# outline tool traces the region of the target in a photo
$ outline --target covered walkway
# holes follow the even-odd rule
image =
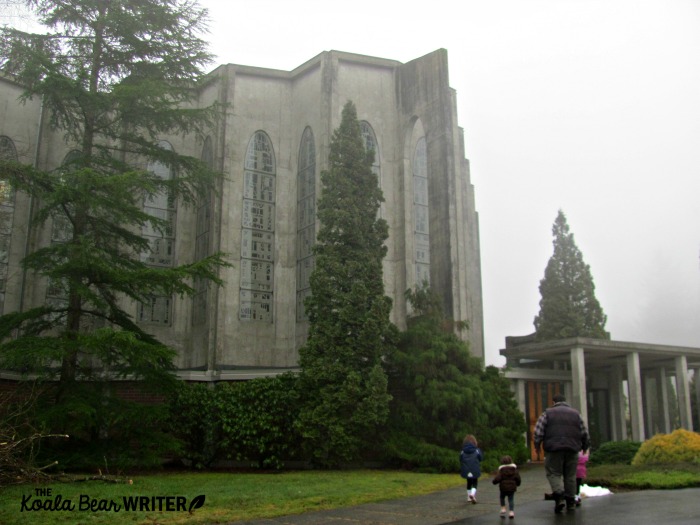
[[[626,440],[643,441],[657,433],[668,433],[678,427],[693,431],[691,396],[695,396],[700,408],[700,381],[695,382],[695,391],[691,393],[691,374],[700,374],[700,348],[683,347],[583,338],[576,338],[536,343],[533,336],[506,338],[506,347],[499,352],[506,358],[506,377],[511,379],[517,400],[531,427],[541,411],[551,405],[551,398],[557,391],[563,391],[569,403],[580,412],[589,426],[592,436],[600,442]],[[527,440],[531,445],[531,434]]]

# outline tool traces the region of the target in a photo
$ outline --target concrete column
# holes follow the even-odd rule
[[[654,390],[652,387],[653,382],[648,375],[642,374],[642,390],[644,406],[644,420],[645,436],[651,436],[655,434],[654,427],[656,418],[654,417],[653,410],[653,404]]]
[[[563,394],[566,398],[570,404],[573,403],[574,396],[572,383],[571,381],[567,381],[563,383]]]
[[[688,374],[687,357],[684,355],[675,358],[676,378],[678,399],[681,427],[687,430],[693,431],[693,425],[691,412],[690,397],[689,378]]]
[[[623,376],[621,367],[616,365],[612,369],[609,375],[609,389],[611,429],[611,437],[613,441],[620,441],[627,440],[626,409],[626,403],[623,386]]]
[[[668,384],[666,370],[665,366],[657,369],[656,379],[657,385],[657,401],[659,409],[660,422],[659,420],[660,430],[663,433],[670,433],[671,429],[670,414],[668,409],[669,405]]]
[[[570,350],[571,358],[572,382],[572,393],[571,404],[574,408],[578,409],[588,429],[587,397],[584,352],[583,348],[577,347]]]
[[[518,407],[521,412],[525,413],[526,403],[525,384],[525,380],[521,379],[517,379],[510,381],[510,388],[513,394],[516,401]]]
[[[629,393],[630,412],[630,416],[632,432],[632,440],[641,442],[644,441],[645,437],[643,421],[644,417],[639,354],[635,352],[627,354],[627,373]]]

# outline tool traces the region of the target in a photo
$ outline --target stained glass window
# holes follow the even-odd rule
[[[209,241],[210,243],[211,211],[211,206],[212,196],[210,194],[199,203],[197,207],[196,226],[195,249],[195,261],[201,260],[210,254]],[[195,277],[193,285],[194,291],[192,321],[193,325],[200,325],[206,323],[208,302],[207,303],[208,281],[204,279]],[[201,159],[209,168],[213,168],[214,163],[212,142],[211,137],[207,137],[204,142],[202,150]]]
[[[171,297],[167,296],[151,296],[148,300],[139,305],[138,321],[144,323],[158,324],[167,325],[171,325]]]
[[[382,187],[380,161],[380,153],[378,143],[373,129],[369,123],[365,121],[360,121],[360,127],[362,136],[366,149],[374,151],[374,159],[372,167],[372,171],[377,177],[377,182],[380,188]],[[380,209],[378,215],[382,218],[385,214],[385,203],[381,202]]]
[[[156,194],[144,197],[143,210],[153,217],[160,219],[165,223],[157,227],[148,223],[142,227],[142,236],[148,241],[150,249],[141,254],[142,261],[151,266],[162,267],[172,267],[175,263],[175,255],[177,208],[176,201],[172,193],[164,190]],[[137,317],[139,322],[166,325],[171,325],[171,314],[172,300],[170,296],[160,296],[154,295],[144,302],[139,304]],[[173,169],[162,161],[151,161],[148,166],[148,170],[163,180],[171,180],[174,176]],[[165,150],[172,151],[172,145],[166,141],[160,141],[158,146]]]
[[[373,171],[379,178],[380,172],[380,154],[376,136],[373,129],[369,123],[365,121],[360,121],[360,127],[362,136],[366,150],[370,150],[374,151]]]
[[[251,139],[246,152],[243,181],[240,281],[240,300],[239,319],[247,321],[256,321],[273,322],[274,263],[276,180],[276,169],[274,153],[271,142],[267,134],[258,130]]]
[[[304,307],[304,299],[311,294],[310,283],[310,276],[314,266],[314,258],[312,252],[312,248],[315,242],[316,202],[316,158],[314,138],[311,128],[307,127],[303,133],[301,141],[298,164],[297,181],[297,305],[296,309],[297,321],[308,320]]]
[[[66,279],[49,278],[47,283],[46,298],[47,305],[57,308],[66,308],[68,304],[68,285]],[[72,224],[67,216],[61,213],[55,213],[52,215],[51,228],[51,245],[69,242],[73,236],[73,228]],[[69,165],[79,158],[82,153],[78,150],[72,150],[65,155],[61,164],[61,168],[70,169]],[[86,322],[81,320],[81,325]]]
[[[0,314],[3,311],[7,278],[11,236],[13,226],[14,216],[15,192],[7,181],[0,181]],[[14,143],[8,136],[0,136],[0,158],[5,160],[18,161],[18,156]]]
[[[430,285],[430,238],[428,176],[426,140],[422,138],[417,142],[413,158],[413,187],[414,235],[414,259],[416,279],[416,286]]]

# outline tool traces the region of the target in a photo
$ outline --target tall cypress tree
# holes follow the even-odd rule
[[[102,379],[144,379],[147,386],[172,383],[173,350],[146,333],[125,308],[137,303],[148,303],[154,296],[191,295],[193,278],[203,278],[220,284],[216,269],[226,263],[220,254],[176,267],[148,265],[148,253],[166,238],[151,243],[143,232],[165,237],[172,231],[171,216],[149,212],[147,204],[160,200],[186,207],[208,197],[221,177],[202,162],[161,146],[159,139],[170,133],[190,133],[193,138],[208,133],[221,108],[193,109],[203,75],[202,67],[212,60],[200,35],[205,29],[207,13],[191,0],[31,0],[27,2],[48,30],[47,34],[30,34],[4,27],[0,34],[0,70],[24,87],[23,99],[41,98],[52,127],[63,134],[71,156],[63,165],[49,171],[7,162],[0,164],[0,175],[34,200],[33,226],[39,228],[48,223],[65,225],[63,239],[30,253],[22,262],[29,275],[40,275],[62,292],[63,300],[26,311],[6,314],[0,321],[0,364],[58,381],[56,404],[70,403],[71,408],[62,412],[76,416],[72,423],[60,423],[74,435],[84,420],[88,435],[104,435],[106,424],[92,416],[115,399],[99,386]],[[164,166],[177,175],[167,179],[145,168],[149,165]]]
[[[539,315],[535,317],[536,338],[540,341],[553,340],[574,337],[583,337],[609,339],[609,334],[605,331],[606,317],[595,295],[595,288],[589,266],[584,262],[582,254],[575,243],[573,233],[571,233],[564,213],[560,210],[552,228],[554,252],[547,265],[544,277],[540,282],[541,301]]]
[[[382,262],[387,250],[384,243],[388,236],[387,222],[377,216],[383,198],[377,176],[372,170],[374,152],[365,149],[354,104],[348,101],[343,110],[341,124],[334,132],[330,146],[329,167],[321,173],[323,191],[318,203],[318,215],[321,224],[314,250],[315,268],[311,276],[311,295],[305,302],[310,324],[308,341],[300,351],[301,379],[302,391],[308,396],[300,417],[301,430],[317,463],[328,465],[355,459],[375,428],[387,418],[388,410],[387,380],[381,361],[395,341],[396,331],[389,319],[391,301],[384,293]]]

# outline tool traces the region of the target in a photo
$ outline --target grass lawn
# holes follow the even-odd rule
[[[93,524],[137,525],[146,524],[203,524],[226,523],[258,518],[272,517],[411,496],[462,486],[463,482],[458,474],[423,474],[400,471],[374,470],[350,470],[346,471],[294,471],[278,473],[206,472],[166,472],[132,476],[133,484],[96,481],[64,483],[57,482],[42,486],[26,485],[0,488],[0,523],[4,525]],[[588,468],[587,484],[605,486],[614,491],[700,487],[700,465],[683,464],[637,467],[626,465],[606,465]],[[26,510],[49,503],[59,508],[71,505],[74,510]],[[131,498],[139,506],[147,504],[149,508],[125,509],[124,498]],[[51,490],[50,496],[45,492],[39,497],[36,489]],[[204,496],[203,506],[197,506],[197,496]],[[192,504],[194,508],[192,515],[187,511]],[[92,503],[96,510],[86,510]]]
[[[673,489],[695,487],[700,487],[700,464],[673,464],[669,465],[648,465],[642,466],[620,465],[604,465],[587,468],[587,485],[602,486],[615,490]]]
[[[46,524],[194,524],[231,522],[299,513],[307,511],[334,508],[428,493],[461,486],[462,481],[458,474],[423,474],[398,471],[372,470],[351,470],[347,471],[309,471],[274,473],[246,473],[234,472],[194,473],[190,472],[164,473],[132,476],[133,484],[119,484],[96,481],[51,484],[43,486],[25,485],[0,488],[0,523],[8,525],[21,524],[41,525]],[[144,498],[135,502],[148,504],[148,510],[125,510],[124,497]],[[72,505],[74,510],[25,510],[47,502],[59,507]],[[197,509],[195,497],[205,496],[204,504]],[[51,494],[38,496],[36,489],[51,489]],[[196,509],[191,515],[187,510],[193,503]],[[91,504],[95,505],[96,511],[84,510]],[[166,509],[169,503],[173,510]]]

